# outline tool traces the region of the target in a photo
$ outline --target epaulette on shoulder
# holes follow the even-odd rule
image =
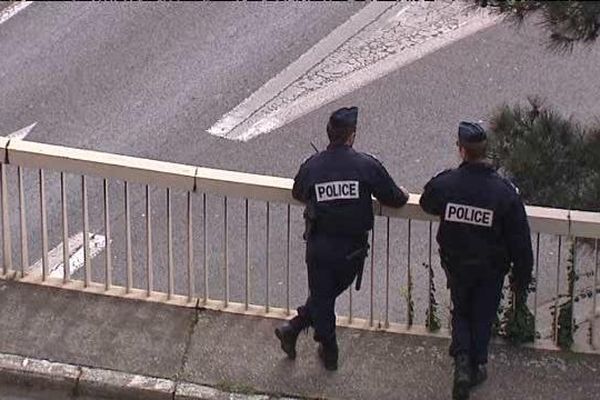
[[[521,195],[520,189],[508,178],[504,177],[501,177],[503,182],[519,196]]]
[[[360,155],[371,161],[375,161],[378,165],[383,166],[383,163],[374,155],[370,153],[364,152],[359,152]]]
[[[314,153],[312,154],[304,160],[302,164],[306,164],[307,163],[317,156],[318,155],[321,153]]]
[[[447,169],[445,169],[441,170],[435,174],[432,178],[433,179],[448,173],[452,171],[454,169],[449,168]]]
[[[364,152],[362,152],[362,154],[380,163],[382,162],[374,155],[370,153]]]

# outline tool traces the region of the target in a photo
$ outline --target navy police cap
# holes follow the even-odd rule
[[[329,120],[329,124],[333,129],[337,129],[350,128],[354,129],[357,125],[358,107],[350,107],[348,108],[341,108],[332,113]]]
[[[465,121],[461,121],[459,124],[458,135],[460,143],[478,143],[486,140],[487,136],[485,131],[482,126],[478,123]]]

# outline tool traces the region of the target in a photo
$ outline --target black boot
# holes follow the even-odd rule
[[[453,400],[467,400],[469,397],[469,392],[471,385],[471,366],[469,358],[466,354],[460,354],[455,357],[454,381],[453,390]]]
[[[336,342],[332,342],[334,343],[324,344],[320,343],[318,348],[318,352],[319,356],[323,363],[326,369],[330,371],[336,371],[338,368],[338,347]]]
[[[471,386],[473,387],[482,384],[487,378],[487,371],[486,364],[478,364],[474,363],[476,364],[472,364],[471,379]]]
[[[287,354],[288,358],[294,360],[296,357],[296,344],[297,340],[300,330],[295,329],[288,321],[285,324],[275,329],[275,334],[280,341],[282,350]]]

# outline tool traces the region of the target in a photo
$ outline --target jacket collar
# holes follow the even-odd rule
[[[465,168],[469,170],[478,171],[495,171],[494,167],[490,162],[486,161],[478,161],[474,162],[464,161],[459,165],[459,168]]]
[[[346,144],[335,144],[331,143],[327,146],[327,150],[347,150],[352,149],[352,147]]]

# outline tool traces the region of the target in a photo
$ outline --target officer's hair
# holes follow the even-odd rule
[[[460,146],[464,149],[465,153],[465,158],[470,161],[479,160],[484,159],[487,154],[487,140],[475,143],[461,143]]]
[[[340,127],[335,128],[328,124],[327,127],[327,133],[330,143],[335,144],[342,144],[346,142],[351,135],[355,132],[355,128],[347,127],[344,128]]]

